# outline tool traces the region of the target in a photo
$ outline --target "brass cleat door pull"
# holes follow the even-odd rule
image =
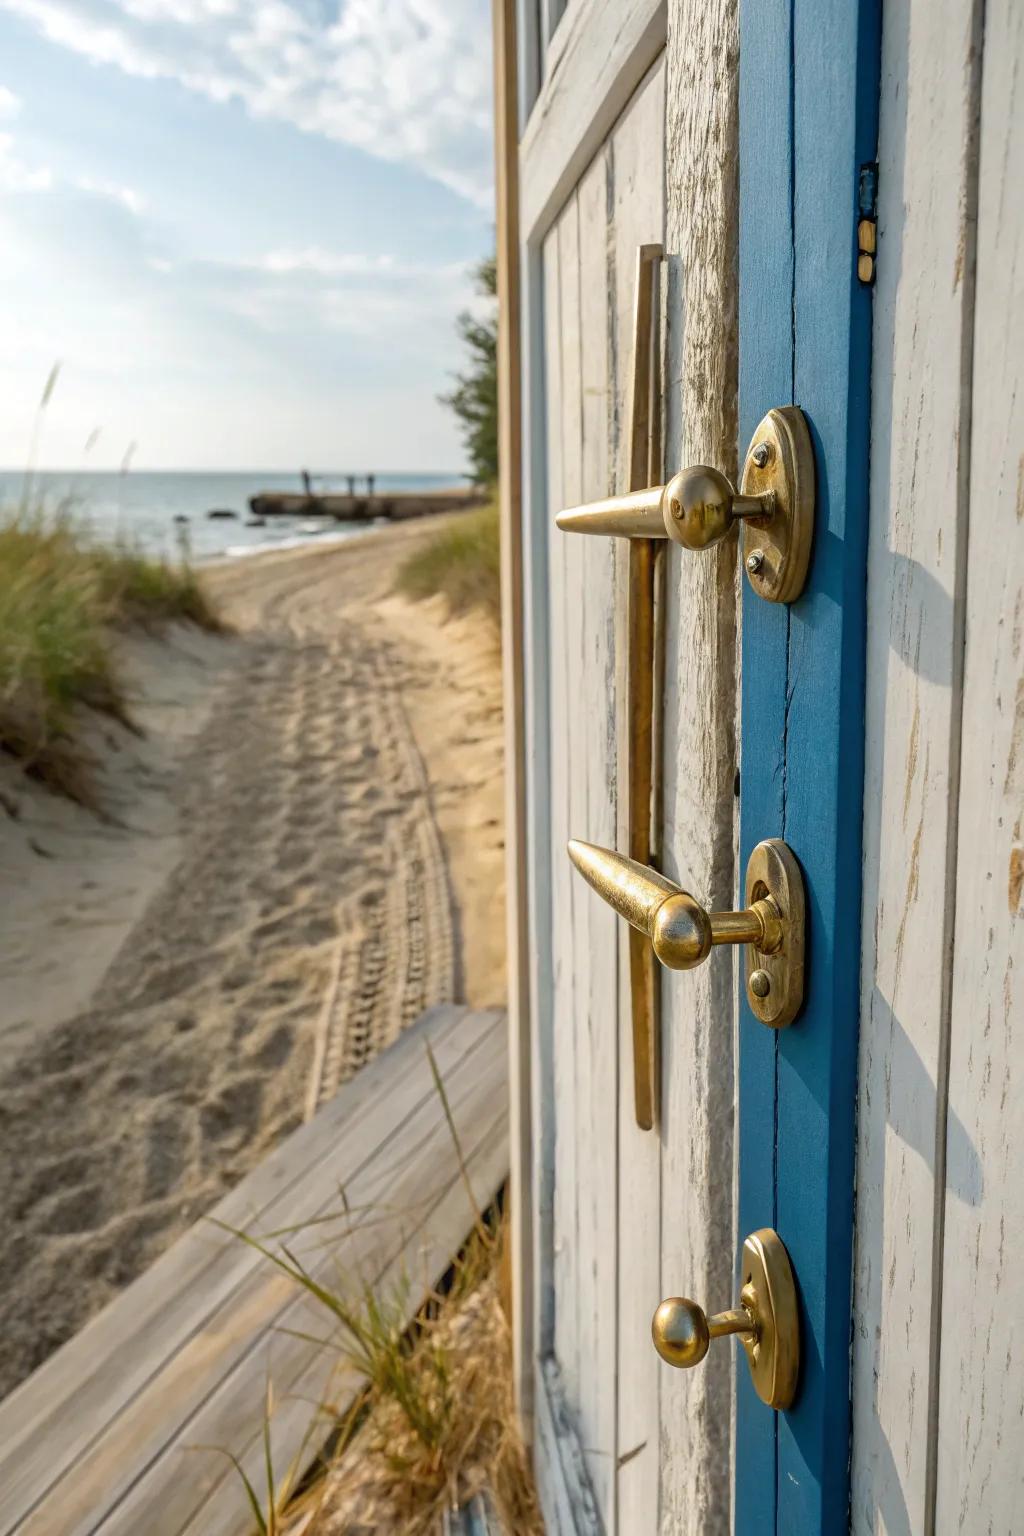
[[[656,862],[660,750],[660,679],[664,646],[662,616],[663,548],[644,529],[636,528],[629,547],[627,587],[626,646],[626,839],[629,855],[645,864]],[[633,357],[629,406],[628,502],[636,491],[662,475],[660,423],[660,355],[657,340],[657,295],[662,246],[652,243],[638,247],[633,325]],[[630,930],[629,947],[635,1118],[641,1129],[650,1130],[656,1123],[660,1091],[659,1050],[659,974],[649,939],[639,932]]]
[[[774,838],[756,846],[748,864],[746,889],[748,906],[742,911],[710,912],[672,881],[637,861],[581,841],[571,840],[567,846],[571,861],[595,891],[651,943],[654,956],[667,968],[685,970],[703,963],[717,944],[746,944],[748,1004],[760,1022],[778,1029],[791,1024],[803,1002],[805,922],[804,882],[795,857],[785,843]]]
[[[658,589],[664,566],[657,543],[643,536],[630,542],[628,560],[627,654],[626,659],[627,698],[627,846],[630,856],[645,863],[656,862],[659,852],[655,837],[660,755],[658,691],[657,683],[664,646],[663,603],[658,603]],[[660,422],[660,357],[656,343],[658,275],[663,252],[661,245],[645,245],[638,248],[634,311],[633,368],[629,405],[629,489],[631,493],[662,473]],[[649,939],[633,929],[629,935],[629,956],[634,1082],[635,1119],[640,1129],[651,1130],[656,1123],[660,1096],[660,999],[658,971]]]
[[[740,1306],[709,1317],[697,1303],[683,1296],[663,1299],[652,1319],[652,1337],[659,1356],[676,1368],[693,1368],[706,1357],[712,1339],[737,1334],[746,1353],[754,1386],[761,1400],[776,1411],[791,1407],[798,1383],[800,1358],[799,1321],[795,1283],[789,1256],[776,1231],[765,1227],[747,1237],[742,1252]]]
[[[741,522],[744,526],[744,566],[755,593],[771,602],[790,603],[800,595],[806,581],[814,524],[815,478],[813,449],[806,419],[798,407],[788,406],[769,411],[757,428],[747,453],[738,492],[721,472],[705,465],[682,469],[665,484],[632,490],[630,494],[563,510],[556,520],[562,531],[649,540],[670,539],[695,553],[719,543]]]

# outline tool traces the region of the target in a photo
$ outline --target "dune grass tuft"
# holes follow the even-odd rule
[[[87,798],[88,763],[84,751],[75,741],[72,726],[76,705],[103,711],[127,722],[127,711],[113,643],[116,632],[135,628],[158,629],[173,620],[186,620],[213,630],[220,625],[184,555],[179,563],[150,559],[127,545],[109,549],[92,541],[67,512],[47,518],[40,512],[0,513],[0,751],[18,761],[32,776],[75,798]]]
[[[496,622],[500,621],[500,538],[497,501],[461,516],[408,558],[399,570],[398,585],[400,590],[417,601],[440,593],[447,598],[451,613],[462,613],[474,607],[482,608]]]
[[[504,1530],[519,1536],[541,1536],[542,1528],[528,1457],[516,1422],[511,1366],[511,1336],[500,1284],[508,1222],[494,1211],[479,1220],[442,1290],[431,1295],[408,1328],[409,1282],[405,1279],[383,1293],[368,1282],[335,1290],[313,1279],[293,1252],[247,1238],[327,1312],[329,1337],[298,1336],[336,1354],[342,1375],[354,1369],[366,1386],[343,1410],[325,1403],[307,1431],[299,1457],[275,1486],[269,1449],[272,1432],[270,1396],[264,1418],[267,1476],[266,1493],[262,1498],[239,1463],[235,1463],[261,1536],[340,1536],[352,1530],[400,1530],[404,1536],[436,1536],[444,1511],[483,1493]],[[306,1448],[315,1444],[317,1424],[329,1444],[304,1478],[298,1476]]]
[[[515,1409],[506,1274],[508,1220],[497,1205],[484,1213],[478,1208],[444,1082],[428,1045],[431,1070],[457,1158],[473,1222],[470,1235],[439,1288],[430,1292],[410,1324],[411,1286],[408,1277],[381,1283],[361,1273],[339,1275],[336,1288],[315,1277],[285,1240],[295,1238],[295,1228],[258,1237],[229,1227],[300,1287],[323,1313],[327,1335],[296,1334],[336,1359],[343,1380],[355,1372],[363,1388],[342,1407],[325,1402],[308,1429],[297,1458],[276,1486],[270,1453],[272,1400],[269,1387],[263,1427],[268,1490],[263,1500],[243,1468],[235,1462],[261,1536],[342,1536],[355,1530],[400,1531],[406,1536],[436,1536],[444,1512],[483,1493],[504,1531],[520,1536],[541,1536],[542,1526],[535,1488]],[[341,1214],[349,1232],[373,1222],[373,1208],[354,1209],[341,1191]],[[304,1477],[300,1471],[319,1435],[324,1448]]]

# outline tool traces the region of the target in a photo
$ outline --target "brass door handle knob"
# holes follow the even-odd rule
[[[659,1355],[671,1366],[690,1369],[706,1357],[712,1339],[737,1334],[746,1352],[754,1386],[762,1400],[773,1409],[788,1409],[795,1395],[799,1371],[799,1326],[795,1282],[787,1251],[774,1229],[764,1228],[746,1237],[742,1258],[739,1306],[709,1317],[699,1305],[688,1298],[672,1297],[662,1301],[652,1319],[652,1336]]]
[[[596,892],[636,929],[650,937],[657,960],[670,969],[688,970],[705,961],[715,945],[747,944],[747,995],[752,1010],[760,1021],[778,1029],[792,1022],[803,1000],[805,907],[803,882],[798,863],[786,844],[773,838],[757,845],[748,864],[746,888],[748,906],[740,911],[711,912],[705,909],[694,897],[658,872],[616,852],[574,839],[567,844],[570,860]]]
[[[785,407],[770,411],[759,425],[746,455],[739,490],[716,468],[700,465],[683,469],[665,484],[561,511],[556,518],[557,526],[567,532],[654,539],[668,537],[691,551],[700,551],[721,542],[740,521],[745,525],[744,564],[757,595],[776,602],[792,602],[804,588],[809,561],[814,517],[815,490],[813,450],[806,419],[797,407]]]

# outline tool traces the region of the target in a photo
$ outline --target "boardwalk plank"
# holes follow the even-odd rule
[[[181,1461],[181,1446],[204,1441],[245,1452],[260,1424],[269,1341],[286,1390],[310,1391],[315,1361],[286,1354],[275,1330],[302,1307],[289,1280],[247,1245],[202,1221],[0,1406],[0,1483],[5,1489],[0,1536],[158,1529],[145,1501],[148,1486],[160,1501],[160,1532],[180,1531],[222,1479]],[[303,1260],[331,1279],[335,1264],[370,1278],[396,1277],[406,1265],[415,1279],[408,1304],[413,1310],[471,1225],[468,1200],[425,1052],[428,1040],[435,1051],[479,1199],[488,1200],[508,1170],[504,1015],[450,1007],[432,1010],[210,1213],[227,1224],[265,1233],[286,1225],[306,1225]],[[292,1458],[302,1437],[294,1405],[276,1426],[280,1466]],[[337,1222],[308,1230],[308,1223],[339,1211],[343,1186],[352,1211],[341,1232]],[[182,1506],[181,1524],[169,1523],[168,1487],[195,1490]],[[133,1513],[129,1528],[118,1522],[129,1494]],[[155,1473],[165,1462],[175,1468],[170,1479]]]

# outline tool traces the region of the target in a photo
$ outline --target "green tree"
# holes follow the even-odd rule
[[[462,424],[462,434],[475,480],[479,483],[494,483],[498,474],[497,339],[497,279],[495,258],[488,258],[479,264],[474,274],[478,293],[491,301],[483,319],[465,311],[458,317],[457,328],[470,356],[466,370],[456,375],[456,384],[451,393],[441,396],[441,401],[452,408]]]

